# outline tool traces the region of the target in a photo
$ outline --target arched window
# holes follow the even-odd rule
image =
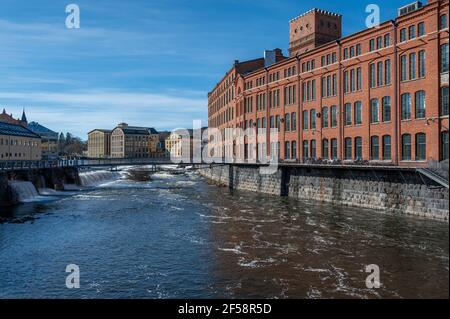
[[[333,105],[332,107],[331,105],[331,127],[337,127],[338,123],[337,116],[337,106]]]
[[[296,116],[296,112],[293,112],[291,115],[291,131],[296,131],[296,124],[297,126],[296,122],[297,123],[296,119],[297,121]]]
[[[305,140],[303,142],[303,151],[302,153],[303,157],[303,161],[306,161],[308,158],[308,154],[309,154],[308,150],[308,146],[309,142]]]
[[[316,127],[316,113],[315,109],[311,109],[313,110],[310,110],[310,129],[315,129]]]
[[[378,136],[372,136],[371,139],[371,160],[378,160],[379,158],[379,140]]]
[[[291,158],[290,149],[290,143],[291,142],[287,141],[285,143],[285,157],[283,157],[287,160]]]
[[[346,160],[351,160],[352,158],[352,140],[349,136],[348,138],[345,138],[345,153],[344,155]]]
[[[358,160],[362,160],[362,138],[360,137],[355,137],[355,159]]]
[[[296,141],[292,141],[292,148],[291,146],[292,152],[292,159],[296,160],[297,158],[297,148]]]
[[[322,110],[322,127],[324,128],[328,128],[329,125],[328,120],[329,122],[328,117],[329,119],[328,112],[328,107],[323,107]]]
[[[415,93],[415,118],[417,119],[421,118],[425,118],[426,114],[425,92],[426,91],[420,90]]]
[[[409,134],[403,134],[402,137],[402,160],[411,160],[411,135]]]
[[[411,119],[411,97],[410,93],[406,93],[401,95],[401,107],[402,113],[401,118],[402,120],[406,120]]]
[[[285,116],[285,130],[286,132],[290,131],[291,125],[290,118],[291,118],[289,113],[286,113]]]
[[[316,159],[316,141],[314,138],[312,141],[311,139],[310,146],[310,156],[312,159]]]
[[[352,124],[352,107],[351,103],[346,103],[344,107],[345,113],[345,125],[347,125],[347,126]]]
[[[354,124],[357,125],[362,124],[362,103],[359,101],[358,101],[354,103]]]
[[[329,147],[328,143],[329,144],[327,139],[323,139],[322,144],[322,158],[327,160],[328,158],[329,160]]]
[[[382,138],[382,156],[383,160],[391,160],[391,136],[389,135],[384,135]]]
[[[333,138],[335,139],[331,139],[331,158],[333,159],[337,159],[338,157],[338,146],[337,139]]]
[[[306,111],[303,111],[303,130],[307,130],[308,128],[308,111],[304,110]]]
[[[415,148],[416,154],[415,159],[418,161],[427,159],[426,158],[426,135],[423,133],[417,133],[415,137]]]
[[[370,103],[370,107],[371,123],[378,123],[379,119],[378,104],[378,99],[371,99]]]
[[[387,122],[391,120],[391,100],[390,96],[386,96],[382,98],[382,120],[383,122]]]
[[[445,14],[440,16],[439,25],[439,29],[442,30],[447,28],[447,14],[446,16]]]
[[[445,131],[441,132],[441,157],[440,155],[441,161],[450,159],[449,158],[449,133],[448,131]]]

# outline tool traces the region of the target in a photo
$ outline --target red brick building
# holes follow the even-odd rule
[[[279,49],[266,52],[264,58],[243,62],[236,61],[223,78],[208,95],[208,111],[209,127],[224,130],[230,128],[279,129],[278,143],[270,143],[268,138],[250,145],[245,138],[245,157],[251,157],[261,151],[268,156],[277,148],[282,160],[303,162],[317,159],[350,161],[365,160],[377,163],[420,166],[429,161],[440,161],[449,158],[448,142],[449,120],[448,77],[449,63],[449,33],[448,20],[449,0],[431,0],[425,5],[416,2],[404,10],[400,10],[396,19],[345,37],[341,37],[341,16],[324,10],[314,9],[290,21],[290,38],[289,57],[284,57]],[[220,144],[224,151],[231,151],[236,155],[235,142],[228,140]]]

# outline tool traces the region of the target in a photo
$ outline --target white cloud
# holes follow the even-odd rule
[[[7,108],[8,112],[13,112],[16,117],[22,112],[22,106],[26,107],[27,114],[29,121],[38,121],[57,131],[68,131],[84,137],[87,132],[95,128],[111,128],[121,121],[127,122],[131,125],[151,126],[161,130],[182,126],[192,127],[192,119],[201,119],[206,126],[207,100],[203,93],[194,91],[169,91],[165,94],[155,93],[106,90],[90,90],[92,91],[58,93],[52,92],[0,92],[0,105]]]

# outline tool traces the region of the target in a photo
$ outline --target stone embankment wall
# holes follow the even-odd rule
[[[206,166],[199,169],[201,175],[221,185],[226,186],[232,189],[254,191],[273,195],[286,196],[308,200],[314,200],[347,206],[367,208],[389,212],[415,215],[432,219],[449,220],[449,193],[448,189],[440,187],[431,180],[419,175],[414,170],[373,168],[374,169],[366,169],[346,167],[338,168],[316,167],[300,167],[279,166],[275,173],[268,175],[260,174],[260,170],[257,166],[247,165],[223,165],[219,166]]]

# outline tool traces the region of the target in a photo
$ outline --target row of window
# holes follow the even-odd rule
[[[381,136],[370,136],[370,160],[381,160],[390,161],[392,158],[392,143],[390,134]],[[363,160],[363,137],[357,137],[353,138],[348,137],[344,139],[344,160]],[[338,159],[338,140],[335,138],[322,140],[322,159]],[[421,161],[426,160],[426,137],[425,133],[418,133],[414,135],[415,141],[415,161]],[[412,160],[412,138],[411,134],[403,134],[401,137],[401,160],[405,161]],[[315,138],[311,140],[304,140],[302,143],[302,157],[304,161],[308,159],[317,159],[316,151],[317,147]],[[444,160],[449,158],[449,141],[448,130],[441,133],[441,152],[440,159]],[[296,159],[296,141],[285,141],[284,159],[288,160],[292,159]]]
[[[292,67],[289,67],[285,69],[284,70],[284,78],[286,78],[296,75],[296,67],[294,66],[290,66]]]
[[[322,81],[321,94],[322,97],[327,97],[336,96],[337,94],[337,74],[332,74],[334,75],[329,75],[325,77],[322,77]]]
[[[413,148],[412,139],[414,137],[415,161],[426,161],[426,151],[427,145],[425,133],[420,132],[413,136],[409,133],[401,135],[401,160],[406,161],[412,160],[412,152]],[[379,160],[390,161],[392,158],[392,139],[390,135],[379,136],[375,135],[370,137],[370,160],[376,161]],[[344,140],[344,160],[363,160],[363,137],[346,137]],[[328,139],[324,138],[321,144],[321,158],[326,160],[331,159],[335,160],[338,159],[338,141],[336,138]],[[302,141],[302,160],[317,159],[317,143],[315,139]],[[296,160],[297,156],[297,145],[296,141],[284,141],[284,160]],[[441,133],[441,147],[440,160],[449,160],[449,132],[445,131]],[[280,142],[272,142],[270,145],[270,157],[274,158],[276,153],[281,158]],[[256,145],[259,158],[263,158],[266,153],[266,143],[260,143]],[[253,144],[245,144],[245,158],[253,158]]]
[[[412,25],[407,28],[402,28],[400,31],[400,42],[404,42],[407,40],[411,40],[417,37],[421,37],[425,35],[425,26],[424,22],[421,22],[416,25]]]
[[[362,69],[363,68],[360,67],[345,71],[344,72],[344,93],[359,91],[362,89]]]
[[[383,36],[379,36],[375,39],[373,39],[369,40],[369,50],[370,52],[384,48],[388,47],[390,44],[390,34],[388,33]]]
[[[256,87],[258,87],[266,84],[265,83],[266,78],[267,77],[263,76],[256,79]]]
[[[426,114],[426,96],[425,91],[421,90],[414,93],[415,99],[415,118],[418,119],[425,118]],[[401,95],[401,120],[410,120],[412,116],[411,115],[412,106],[411,95],[410,93],[405,93]]]
[[[328,65],[333,64],[337,62],[337,56],[335,52],[333,52],[333,53],[325,55],[321,57],[321,66],[323,67]]]
[[[271,83],[279,80],[280,78],[279,71],[275,72],[269,74],[269,79],[268,83]]]
[[[426,54],[424,50],[400,56],[400,71],[401,81],[413,80],[425,77],[426,71]],[[370,64],[369,69],[369,76],[370,86],[373,88],[391,84],[391,59]],[[344,93],[359,91],[362,87],[362,70],[359,66],[358,68],[344,71]],[[322,77],[322,97],[336,96],[337,91],[337,79],[336,75]],[[311,101],[316,99],[315,84],[315,80],[304,82],[302,87],[303,93],[303,101]],[[440,68],[441,72],[448,72],[449,68],[449,46],[447,42],[446,44],[441,45],[440,60]],[[231,93],[230,95],[225,94],[223,103],[219,104],[227,104],[235,95]],[[285,69],[285,76],[291,76],[292,72],[295,72],[295,68]],[[251,87],[251,81],[246,83],[246,87]],[[258,79],[264,83],[265,77]]]
[[[24,158],[28,156],[24,153],[14,153],[14,157],[13,154],[11,153],[3,153],[1,154],[0,154],[2,159],[5,158],[11,158],[13,157],[17,158],[21,158],[23,157]],[[37,158],[40,156],[36,154],[36,158]]]
[[[212,93],[210,97],[211,99],[215,99],[226,90],[227,90],[229,85],[233,83],[235,79],[235,74],[232,74],[225,79],[222,84],[217,87]]]
[[[303,101],[311,101],[316,100],[316,80],[309,80],[311,81],[307,81],[302,84],[302,97]]]
[[[311,60],[309,61],[303,62],[302,65],[302,72],[308,72],[315,69],[315,60]]]
[[[413,113],[415,119],[422,119],[426,117],[426,93],[422,89],[414,93],[414,112],[412,112],[412,98],[411,93],[405,93],[401,95],[401,120],[410,120]],[[391,121],[391,96],[386,96],[381,98],[381,110],[379,99],[375,98],[370,100],[370,123],[373,124],[381,122],[387,122]],[[353,104],[349,103],[344,103],[344,123],[346,126],[353,125],[362,125],[362,103],[358,101]],[[331,106],[331,110],[329,115],[329,107],[322,107],[322,128],[337,127],[337,106]],[[449,87],[441,87],[440,112],[440,116],[449,116]],[[309,128],[316,129],[316,111],[313,109],[309,111],[303,111],[303,129],[306,130]],[[295,104],[295,85],[285,87],[285,105]],[[266,93],[257,95],[257,110],[265,110]],[[252,97],[245,98],[244,106],[247,112],[252,112]],[[277,89],[278,93],[274,91],[275,101],[271,103],[277,103],[279,91]],[[290,115],[287,112],[286,116]],[[289,126],[286,130],[289,131]]]
[[[400,58],[401,63],[400,64],[401,72],[400,70],[401,76],[401,81],[414,80],[417,78],[421,78],[425,77],[425,71],[426,73],[425,64],[425,52],[426,51],[422,50],[418,52],[418,54],[414,52],[409,54],[409,59],[407,55],[402,55]],[[418,64],[417,62],[418,59]]]
[[[218,111],[232,101],[235,97],[235,89],[233,85],[232,87],[228,89],[221,95],[212,102],[209,105],[211,113],[214,113]]]
[[[12,140],[0,138],[0,146],[4,145],[19,146],[37,147],[38,146],[38,142],[30,141],[16,140]]]
[[[343,52],[344,58],[344,60],[358,56],[362,55],[361,44],[357,44],[354,46],[352,46],[348,48],[345,48]]]
[[[383,62],[384,61],[380,61],[376,63],[370,64],[369,69],[370,87],[373,88],[391,84],[391,61],[392,60],[388,59]]]

